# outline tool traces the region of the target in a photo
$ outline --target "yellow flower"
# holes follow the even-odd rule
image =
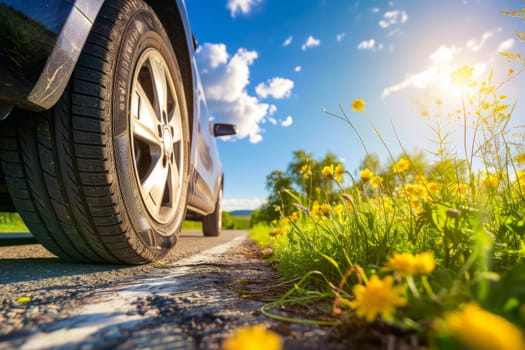
[[[465,183],[459,183],[457,187],[457,193],[461,195],[463,194],[467,194],[467,193],[469,190],[469,185]]]
[[[291,221],[296,221],[298,218],[298,213],[296,212],[294,212],[292,213],[288,216],[288,219]]]
[[[320,209],[320,205],[318,201],[314,201],[312,208],[310,212],[310,215],[315,218],[318,216],[319,216]]]
[[[421,203],[420,204],[420,199],[417,197],[411,197],[410,199],[410,203],[412,208],[419,208]]]
[[[422,184],[426,183],[427,180],[426,179],[424,175],[419,174],[418,173],[415,177],[416,182],[420,184]]]
[[[404,186],[404,188],[406,195],[411,196],[415,193],[415,188],[417,187],[413,184],[408,184]]]
[[[300,175],[303,175],[305,179],[308,179],[312,174],[312,169],[310,165],[309,164],[305,164],[301,167],[300,171]]]
[[[366,182],[370,180],[374,175],[374,174],[370,169],[366,168],[360,171],[360,177],[363,182]]]
[[[520,329],[504,318],[498,315],[489,312],[483,309],[474,303],[470,303],[464,307],[463,311],[458,311],[447,313],[444,318],[438,322],[438,328],[444,333],[452,336],[471,349],[486,350],[497,349],[502,350],[525,349],[525,343]]]
[[[440,189],[438,184],[434,182],[429,182],[427,186],[430,193],[435,193],[439,191]]]
[[[426,194],[427,192],[425,186],[418,184],[419,185],[415,185],[414,190],[417,195],[422,196]]]
[[[274,236],[283,235],[287,232],[284,228],[273,228],[269,233],[270,236]]]
[[[262,325],[256,325],[254,326],[249,326],[236,330],[232,337],[227,339],[223,343],[223,350],[278,350],[282,349],[282,339],[275,333],[266,329],[266,327]]]
[[[514,158],[515,162],[523,164],[525,163],[525,153],[522,153],[518,155]]]
[[[340,215],[344,212],[344,205],[340,204],[339,204],[335,206],[334,209],[335,212]]]
[[[339,164],[335,167],[334,176],[335,180],[338,182],[342,182],[343,178],[344,171],[345,171],[343,166],[340,164]]]
[[[334,172],[333,165],[331,166],[324,166],[322,170],[322,174],[325,176],[329,177],[333,176]]]
[[[474,67],[472,66],[464,66],[460,67],[455,71],[451,74],[453,84],[460,86],[466,86],[471,84],[472,82],[472,76]]]
[[[352,289],[356,300],[349,302],[350,307],[356,310],[357,317],[364,318],[369,322],[373,322],[379,314],[385,319],[391,319],[397,308],[406,305],[407,301],[402,295],[404,290],[403,286],[393,286],[393,276],[387,276],[383,281],[376,275],[372,275],[366,286],[359,284]]]
[[[325,203],[320,206],[320,211],[323,216],[328,217],[330,216],[331,208],[331,206],[330,205]]]
[[[436,105],[442,105],[443,103],[444,102],[440,99],[436,99],[435,102]]]
[[[392,257],[389,258],[385,266],[380,270],[385,271],[393,271],[397,273],[402,277],[413,275],[415,271],[415,258],[412,254],[408,253],[394,253]]]
[[[398,162],[394,164],[392,168],[395,173],[400,173],[405,171],[409,169],[410,163],[408,159],[401,157]]]
[[[352,109],[352,111],[363,112],[365,108],[365,101],[362,99],[356,98],[353,102],[351,107]]]
[[[31,301],[31,298],[27,296],[21,296],[17,298],[16,302],[21,303],[27,303]]]
[[[430,274],[434,269],[436,265],[432,252],[425,252],[417,254],[414,257],[414,273],[422,275],[426,274]]]
[[[370,185],[375,188],[379,187],[382,183],[383,182],[383,178],[380,176],[373,176],[370,181]]]
[[[498,187],[499,183],[499,177],[497,174],[493,174],[487,173],[484,179],[483,178],[483,182],[487,187],[491,187],[493,188]]]

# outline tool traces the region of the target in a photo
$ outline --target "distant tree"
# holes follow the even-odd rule
[[[336,195],[334,194],[335,186],[334,180],[322,174],[323,167],[330,166],[341,163],[336,155],[332,153],[327,153],[322,159],[318,160],[314,159],[312,154],[302,150],[293,151],[293,156],[292,160],[288,165],[286,171],[278,170],[273,171],[266,177],[266,188],[269,193],[267,203],[260,208],[260,212],[254,217],[252,213],[252,224],[259,221],[266,221],[270,222],[281,217],[289,215],[296,210],[292,204],[296,201],[290,194],[298,194],[312,200],[320,200],[321,194],[323,201],[333,201]]]
[[[261,216],[265,217],[266,221],[270,222],[281,217],[281,214],[288,215],[292,212],[291,205],[291,198],[285,191],[293,191],[293,182],[286,172],[279,170],[273,170],[266,178],[266,189],[268,190],[269,194],[267,201],[268,202],[261,207],[262,214]]]
[[[381,171],[381,163],[378,155],[374,153],[368,153],[362,161],[360,165],[360,166],[359,170],[366,169],[368,169],[377,174]]]
[[[234,220],[233,219],[230,213],[226,211],[223,211],[222,214],[222,228],[227,229],[236,229]]]
[[[267,222],[271,221],[266,217],[266,215],[262,209],[255,209],[257,210],[253,210],[251,215],[250,222],[250,227],[252,227],[261,222]]]

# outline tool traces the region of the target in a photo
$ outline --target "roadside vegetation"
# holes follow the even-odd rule
[[[0,234],[3,232],[29,232],[28,228],[26,227],[18,213],[0,212]]]
[[[27,232],[29,231],[18,214],[19,213],[0,212],[0,234],[3,232]],[[250,229],[251,216],[243,215],[232,215],[228,212],[223,212],[222,217],[222,225],[223,229],[239,229],[246,230]],[[183,230],[202,230],[202,223],[197,221],[185,221],[183,224]]]
[[[352,121],[354,117],[366,117],[364,99],[355,99],[349,111],[342,107],[338,113],[325,112],[350,126],[348,130],[361,140],[365,156],[359,170],[352,175],[332,153],[317,161],[305,151],[296,151],[287,171],[274,171],[267,178],[268,204],[254,214],[251,235],[285,280],[292,281],[292,287],[280,299],[265,306],[262,311],[268,316],[287,321],[346,327],[348,336],[356,341],[389,342],[395,337],[398,345],[425,346],[438,349],[525,349],[523,334],[525,320],[525,126],[510,127],[515,105],[503,92],[508,83],[521,77],[525,67],[525,60],[520,54],[502,53],[512,67],[498,80],[491,73],[482,81],[473,80],[473,67],[459,67],[452,75],[452,80],[460,89],[462,105],[448,114],[443,112],[446,102],[437,96],[431,104],[417,103],[422,118],[427,118],[434,134],[432,148],[421,152],[406,152],[400,139],[401,154],[395,156],[375,125],[371,126],[389,157],[387,164],[382,164],[375,154],[368,153],[366,145]],[[505,14],[525,18],[525,9]],[[461,139],[460,145],[452,142],[458,132]],[[385,339],[379,340],[372,334],[383,334]],[[525,33],[517,33],[518,38],[523,41]]]
[[[229,212],[223,211],[222,214],[222,229],[239,230],[247,230],[251,228],[251,215],[233,215]],[[202,230],[202,222],[198,221],[184,221],[182,229],[185,230]]]

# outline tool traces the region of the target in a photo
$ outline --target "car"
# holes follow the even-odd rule
[[[209,114],[195,59],[196,41],[192,34],[183,0],[20,0],[0,2],[0,210],[18,212],[36,239],[51,252],[63,259],[76,262],[138,264],[152,262],[165,256],[175,245],[184,219],[202,220],[204,236],[218,236],[221,228],[221,205],[224,176],[215,137],[235,135],[234,125],[213,122]]]

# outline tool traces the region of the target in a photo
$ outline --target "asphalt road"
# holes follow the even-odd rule
[[[66,264],[48,252],[29,238],[1,239],[0,252],[0,350],[15,349],[29,350],[38,349],[84,349],[142,349],[221,350],[222,342],[238,328],[250,324],[263,324],[281,336],[284,350],[311,349],[339,350],[348,348],[347,344],[334,338],[329,329],[309,325],[276,321],[263,315],[259,310],[269,298],[278,298],[284,290],[267,294],[266,289],[279,282],[277,274],[268,263],[261,260],[259,249],[247,240],[247,231],[224,231],[220,237],[208,238],[197,232],[183,233],[174,251],[161,261],[139,266]],[[263,290],[252,296],[237,293],[234,289]]]
[[[145,265],[133,266],[111,265],[98,265],[76,264],[64,262],[46,250],[27,234],[0,234],[0,284],[39,280],[45,278],[57,278],[69,276],[82,276],[86,278],[88,284],[99,284],[101,280],[108,282],[114,282],[127,277],[142,273],[146,273],[155,269],[160,264],[166,264],[175,262],[216,246],[228,242],[237,237],[246,237],[247,231],[240,231],[226,230],[218,237],[204,237],[201,232],[193,231],[180,233],[180,238],[175,248],[161,262]],[[96,282],[90,280],[91,274],[97,274]]]

